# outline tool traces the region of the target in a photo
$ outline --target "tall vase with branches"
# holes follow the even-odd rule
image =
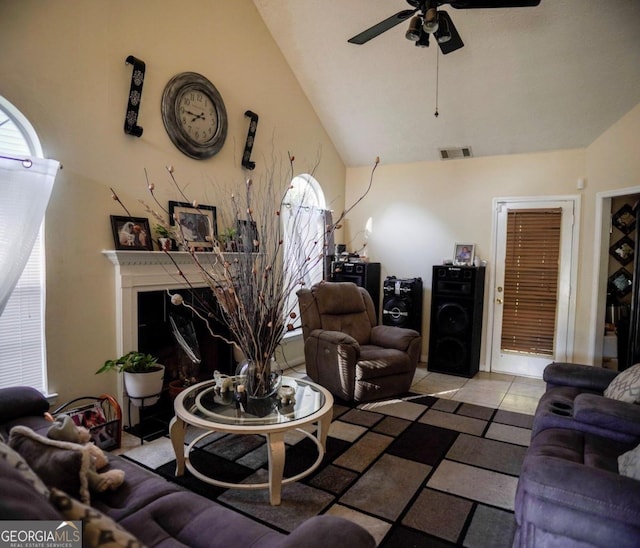
[[[212,251],[203,253],[189,247],[178,222],[174,222],[173,229],[176,239],[188,249],[200,275],[215,297],[213,305],[205,302],[186,303],[178,293],[172,295],[172,304],[188,307],[205,322],[211,335],[223,339],[240,350],[246,360],[251,363],[255,378],[247,387],[249,397],[258,397],[272,390],[272,359],[286,332],[296,328],[297,317],[290,296],[305,283],[309,273],[327,255],[326,243],[341,224],[349,211],[363,199],[370,190],[379,159],[375,160],[366,192],[350,207],[345,209],[330,226],[326,226],[324,236],[319,238],[306,226],[309,222],[308,216],[294,214],[286,224],[282,222],[282,213],[294,173],[294,158],[290,154],[287,169],[269,168],[257,185],[250,177],[229,194],[229,198],[216,206],[224,226],[237,227],[248,227],[249,231],[237,230],[233,236],[235,245],[229,246],[217,239],[215,227],[209,226],[209,240],[213,245]],[[145,206],[159,224],[165,223],[168,213],[155,196],[155,185],[147,180],[148,189],[157,207]],[[194,208],[198,209],[198,202],[188,197],[170,165],[167,169],[170,180],[185,201],[192,203]],[[230,335],[226,337],[213,329],[213,320],[227,327]],[[174,262],[187,287],[202,285],[187,277]],[[283,250],[285,240],[293,242],[294,248],[289,250],[285,261]],[[113,199],[123,204],[112,189]],[[310,234],[309,238],[300,238],[300,234]],[[289,237],[295,232],[296,238]]]

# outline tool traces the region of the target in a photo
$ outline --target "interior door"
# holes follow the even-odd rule
[[[537,199],[535,200],[510,200],[498,201],[495,213],[495,255],[494,259],[495,269],[494,286],[491,292],[493,298],[492,309],[493,325],[491,341],[490,362],[490,371],[541,378],[544,367],[552,361],[567,361],[572,352],[570,345],[571,326],[573,321],[571,302],[572,261],[575,233],[574,217],[575,201],[571,199]],[[509,211],[543,209],[561,208],[559,261],[557,277],[557,296],[555,312],[555,327],[553,335],[552,353],[539,353],[535,351],[516,351],[503,348],[503,324],[505,293],[505,279],[508,273],[505,259],[507,252],[507,223]]]

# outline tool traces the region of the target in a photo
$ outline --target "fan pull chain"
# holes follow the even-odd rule
[[[439,116],[438,107],[438,102],[439,80],[439,57],[440,53],[439,48],[436,48],[436,56],[437,60],[436,71],[436,93],[435,108],[434,117],[438,117]]]

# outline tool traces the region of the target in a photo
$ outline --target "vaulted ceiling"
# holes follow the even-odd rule
[[[470,146],[475,157],[584,147],[640,102],[640,0],[542,0],[538,7],[464,10],[441,6],[451,17],[466,46],[444,56],[432,38],[430,48],[417,47],[405,37],[409,19],[363,45],[348,44],[347,39],[399,11],[412,8],[405,0],[253,0],[258,10],[347,166],[367,165],[378,155],[386,163],[403,163],[438,159],[440,148]]]

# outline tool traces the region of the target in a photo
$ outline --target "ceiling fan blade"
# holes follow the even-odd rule
[[[439,23],[439,28],[435,35],[442,53],[447,54],[462,48],[464,44],[455,26],[448,13],[442,10],[438,11]],[[441,42],[441,36],[450,35],[450,39],[444,42]]]
[[[448,3],[453,7],[457,9],[493,8],[504,8],[527,7],[532,7],[540,5],[540,0],[459,0],[453,0],[449,2],[440,2],[441,4]]]
[[[414,10],[403,10],[369,28],[348,40],[349,43],[360,45],[365,43],[390,29],[414,15],[419,9]]]

